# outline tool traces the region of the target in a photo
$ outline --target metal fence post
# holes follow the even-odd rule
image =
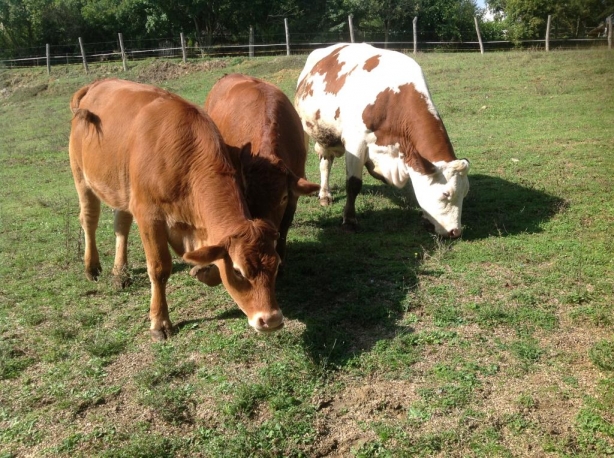
[[[87,74],[89,73],[86,57],[84,49],[83,42],[81,37],[78,38],[80,49],[81,51],[83,64],[86,75]]]
[[[249,32],[249,57],[252,58],[254,57],[254,35],[253,26],[250,25]]]
[[[354,39],[353,20],[353,14],[350,14],[348,17],[349,29],[350,33],[350,37],[351,43],[354,43]]]
[[[289,29],[288,22],[287,18],[284,18],[285,33],[286,39],[286,50],[287,56],[290,56],[290,44]]]
[[[481,54],[484,54],[484,48],[483,44],[479,27],[478,20],[476,16],[474,16],[474,20],[476,29],[477,36],[479,43],[480,50]]]
[[[545,43],[545,50],[548,51],[550,50],[549,43],[550,30],[551,22],[551,15],[548,15],[546,32]]]
[[[127,71],[126,60],[125,50],[124,48],[123,37],[122,33],[118,33],[118,35],[120,46],[122,61],[123,66],[123,70],[124,72]]]
[[[183,63],[185,63],[187,62],[186,49],[184,35],[182,31],[180,34],[181,47],[182,51],[182,55]]]
[[[607,36],[608,44],[608,50],[612,50],[612,31],[613,19],[613,15],[611,15],[607,18],[608,30]]]
[[[46,44],[46,60],[47,70],[47,74],[50,75],[50,45],[48,44]]]
[[[415,16],[412,22],[413,24],[413,53],[414,55],[417,54],[417,22],[418,18],[419,17]]]

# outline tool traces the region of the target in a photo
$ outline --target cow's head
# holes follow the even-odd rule
[[[269,222],[262,220],[246,221],[245,226],[216,245],[202,247],[183,256],[184,260],[196,266],[191,273],[209,285],[216,284],[216,278],[220,280],[239,307],[247,316],[250,325],[259,332],[271,332],[283,328],[284,317],[278,306],[275,294],[275,281],[280,259],[274,247],[279,233]],[[212,265],[216,266],[208,270],[205,266]]]
[[[464,159],[433,164],[434,173],[428,174],[418,173],[412,170],[410,174],[416,198],[428,221],[433,224],[437,234],[447,237],[456,238],[461,235],[461,217],[463,200],[469,190],[468,172],[469,168],[469,161]]]

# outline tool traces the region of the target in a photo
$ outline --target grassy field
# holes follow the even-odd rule
[[[332,179],[335,205],[322,209],[316,197],[302,199],[289,237],[287,270],[277,284],[278,301],[288,321],[285,329],[271,336],[257,335],[222,287],[208,288],[189,277],[189,268],[176,259],[168,288],[171,317],[179,332],[166,344],[151,343],[148,330],[149,283],[138,231],[132,230],[129,261],[133,282],[127,289],[115,290],[110,274],[114,245],[111,209],[104,209],[98,234],[104,272],[99,283],[87,282],[82,269],[83,242],[78,220],[78,203],[68,163],[69,98],[76,89],[93,79],[114,76],[160,85],[201,105],[213,83],[226,72],[244,72],[278,84],[291,98],[305,56],[191,62],[151,61],[132,63],[126,74],[118,64],[91,65],[89,77],[77,66],[28,70],[0,70],[0,457],[89,456],[111,457],[218,456],[396,457],[403,456],[614,456],[614,186],[614,53],[603,50],[473,54],[424,54],[418,56],[458,156],[471,159],[470,190],[464,206],[462,240],[440,242],[424,230],[412,191],[389,188],[367,176],[357,203],[360,231],[352,236],[339,229],[345,196],[343,159],[334,164]],[[318,182],[317,158],[310,152],[307,177]]]

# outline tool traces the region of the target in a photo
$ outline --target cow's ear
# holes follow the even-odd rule
[[[459,159],[461,160],[456,160],[449,163],[448,166],[451,170],[457,173],[462,176],[467,174],[468,171],[470,167],[470,162],[466,159]]]
[[[219,270],[216,265],[210,264],[205,266],[201,265],[195,266],[191,269],[190,274],[193,278],[195,278],[199,281],[211,287],[219,285],[222,281],[220,275]]]
[[[318,184],[310,182],[303,178],[299,178],[292,181],[291,190],[293,194],[301,196],[308,195],[312,194],[320,190],[320,186]]]
[[[187,262],[194,265],[207,265],[213,263],[213,262],[222,258],[227,254],[227,250],[224,246],[218,245],[214,245],[212,246],[206,246],[190,252],[184,254],[183,259]]]

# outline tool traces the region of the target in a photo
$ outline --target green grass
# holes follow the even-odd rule
[[[257,335],[223,288],[206,288],[188,275],[189,268],[176,259],[168,290],[171,318],[179,331],[167,344],[151,344],[148,332],[149,282],[138,231],[133,230],[129,250],[130,286],[117,290],[110,274],[114,247],[111,210],[104,208],[98,235],[104,272],[97,283],[88,282],[83,274],[83,236],[78,223],[78,205],[67,157],[71,94],[95,78],[114,76],[160,85],[201,105],[214,82],[225,73],[244,72],[276,83],[291,99],[305,56],[189,62],[135,61],[125,74],[117,64],[96,64],[86,76],[80,66],[53,67],[49,78],[43,68],[0,73],[0,159],[0,457],[32,456],[162,457],[167,456],[382,456],[605,456],[614,454],[614,260],[614,192],[610,183],[614,172],[614,54],[598,49],[585,51],[466,54],[421,54],[417,56],[459,157],[471,159],[470,192],[464,203],[462,239],[455,242],[435,240],[422,226],[413,193],[384,186],[367,176],[357,203],[360,231],[350,236],[339,228],[345,196],[343,159],[336,161],[331,180],[335,205],[322,209],[315,198],[302,198],[289,237],[287,269],[277,284],[277,298],[288,321],[285,330],[270,336]],[[317,157],[309,153],[307,178],[319,180]]]

